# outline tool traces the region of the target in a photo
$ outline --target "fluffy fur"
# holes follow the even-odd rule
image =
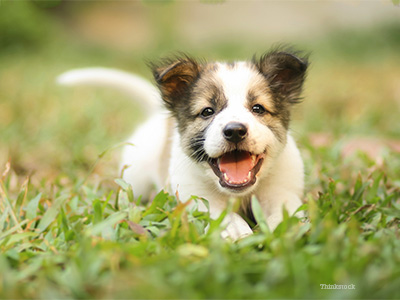
[[[152,65],[153,75],[160,92],[155,96],[154,87],[137,76],[113,70],[97,69],[72,71],[60,77],[61,83],[70,85],[100,82],[138,94],[143,98],[143,102],[157,112],[127,140],[136,146],[127,146],[122,154],[121,168],[129,167],[124,170],[124,179],[133,185],[134,194],[149,198],[152,191],[164,188],[177,195],[182,202],[195,195],[209,200],[211,216],[216,219],[224,209],[231,198],[239,200],[243,212],[251,213],[250,200],[254,194],[260,203],[270,228],[274,229],[282,219],[282,207],[292,215],[301,204],[303,192],[303,163],[295,143],[289,132],[290,111],[293,104],[298,102],[308,66],[307,59],[294,52],[277,50],[266,54],[249,62],[224,63],[220,62],[200,62],[186,56],[175,57]],[[251,234],[251,228],[238,214],[232,213],[225,218],[226,228],[222,235],[235,239]],[[163,102],[166,110],[156,108],[155,99]]]

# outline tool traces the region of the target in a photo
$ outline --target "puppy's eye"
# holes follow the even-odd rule
[[[214,114],[214,110],[212,108],[208,107],[206,108],[204,108],[200,114],[203,119],[204,119],[208,118]]]
[[[261,115],[265,114],[267,111],[262,105],[258,104],[254,105],[252,108],[252,112],[256,114]]]

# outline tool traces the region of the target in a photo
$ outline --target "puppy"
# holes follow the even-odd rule
[[[108,85],[123,89],[142,99],[151,117],[127,140],[135,146],[126,146],[122,154],[121,168],[125,168],[123,178],[132,185],[134,193],[149,198],[152,190],[168,187],[169,192],[178,195],[180,201],[186,201],[193,195],[209,200],[211,218],[217,218],[226,207],[231,198],[238,200],[244,213],[251,214],[250,200],[253,195],[259,200],[271,231],[281,222],[283,206],[291,215],[301,206],[304,184],[303,163],[298,149],[289,131],[290,112],[293,105],[298,103],[308,65],[307,59],[292,51],[275,50],[251,61],[226,63],[198,61],[187,56],[180,56],[151,65],[158,92],[153,85],[135,75],[109,69],[86,69],[67,72],[59,78],[59,82],[66,85],[87,84]],[[252,233],[251,227],[237,214],[232,212],[225,219],[226,228],[222,235],[235,240]],[[158,103],[163,103],[165,109],[158,108]],[[199,204],[202,211],[207,209],[204,205]]]

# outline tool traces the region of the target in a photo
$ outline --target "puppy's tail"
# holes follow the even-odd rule
[[[139,76],[118,70],[105,68],[85,68],[81,69],[76,69],[63,73],[57,77],[57,83],[66,86],[91,86],[110,87],[118,90],[137,100],[145,100],[140,102],[148,114],[152,114],[156,111],[160,110],[162,101],[159,93],[156,87],[146,80]]]

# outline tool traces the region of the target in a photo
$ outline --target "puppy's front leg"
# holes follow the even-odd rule
[[[252,234],[253,232],[252,230],[245,220],[235,213],[229,213],[225,218],[222,224],[226,226],[224,230],[223,230],[221,234],[222,238],[226,239],[229,238],[235,241],[242,238]]]
[[[223,220],[222,224],[225,228],[221,233],[222,238],[226,239],[229,238],[235,241],[244,237],[252,234],[253,232],[252,230],[246,221],[236,213],[230,212]],[[211,218],[216,219],[219,217],[223,210],[219,207],[211,205],[210,208],[210,214]]]
[[[222,226],[226,228],[221,232],[221,237],[225,239],[229,238],[234,241],[244,237],[252,234],[253,232],[252,230],[246,221],[236,213],[230,213],[223,219]],[[216,219],[220,216],[224,209],[223,206],[217,205],[211,201],[209,202],[210,208],[210,216],[212,219]],[[202,203],[198,203],[198,210],[206,212],[207,210],[206,206]]]
[[[302,204],[302,202],[298,195],[294,194],[296,193],[280,190],[274,192],[271,196],[261,201],[261,206],[262,204],[264,214],[266,217],[267,223],[271,231],[272,231],[282,222],[283,218],[283,207],[288,211],[289,215],[293,215],[296,211]],[[297,216],[301,217],[303,215],[300,211]]]

